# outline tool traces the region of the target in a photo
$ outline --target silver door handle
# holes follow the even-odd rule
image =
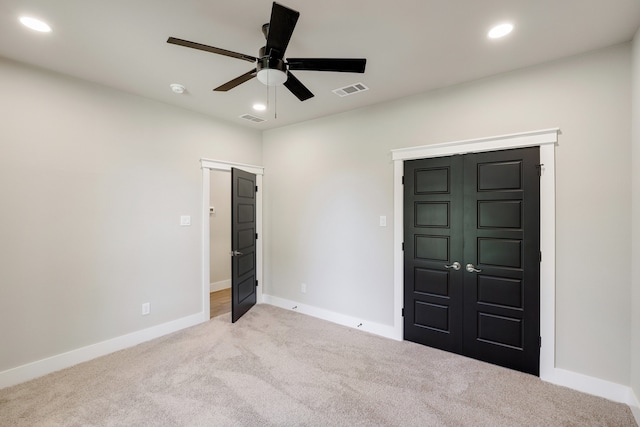
[[[473,264],[470,263],[466,265],[466,271],[470,273],[478,273],[482,271],[481,269],[477,269]]]
[[[444,265],[444,267],[448,269],[452,269],[456,271],[460,270],[461,266],[461,264],[460,263],[456,261],[450,265]]]
[[[233,256],[243,255],[243,253],[239,251],[235,250],[234,250],[230,252],[230,255]]]

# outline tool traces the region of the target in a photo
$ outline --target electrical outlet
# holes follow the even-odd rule
[[[301,286],[301,293],[306,293],[307,291],[307,287],[306,283],[302,283]]]
[[[142,315],[146,315],[150,314],[150,303],[147,302],[142,304]]]

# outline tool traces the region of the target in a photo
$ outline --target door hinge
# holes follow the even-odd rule
[[[405,249],[405,245],[403,241],[402,243],[402,251],[406,250]]]
[[[258,287],[259,283],[257,279],[255,282],[255,286]]]
[[[539,255],[539,262],[542,262],[542,253],[540,250]]]
[[[539,346],[541,349],[542,345],[542,339],[543,338],[539,337]]]
[[[545,165],[541,163],[542,164],[537,164],[536,167],[538,171],[538,174],[541,178],[542,172],[542,167]]]
[[[255,186],[255,191],[257,194],[258,190],[258,186]]]
[[[255,239],[258,240],[258,233],[255,234]]]
[[[402,317],[406,316],[405,315],[404,312],[404,308],[402,308]]]
[[[403,175],[402,177],[402,184],[403,186],[405,182],[405,178]]]

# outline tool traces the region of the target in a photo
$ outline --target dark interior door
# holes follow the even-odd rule
[[[439,159],[425,159],[405,162],[405,339],[418,342],[532,374],[539,375],[539,232],[539,148],[532,148],[470,154]],[[444,174],[439,178],[434,172],[440,163],[449,161],[448,189],[444,187]],[[443,238],[433,239],[435,226],[443,229]],[[448,203],[439,205],[431,203],[428,198],[438,198]],[[460,234],[462,243],[457,242]]]
[[[533,147],[523,149],[465,155],[464,175],[465,179],[465,230],[464,261],[465,319],[464,329],[465,355],[533,374],[539,375],[539,306],[540,219],[539,196],[539,148]]]
[[[232,167],[232,297],[232,322],[236,321],[250,309],[256,302],[256,289],[257,285],[256,268],[256,175]]]
[[[459,257],[463,249],[463,194],[460,190],[463,184],[461,171],[463,164],[462,155],[405,162],[405,197],[404,220],[405,233],[404,246],[405,251],[404,336],[407,340],[458,353],[462,352],[463,277]]]

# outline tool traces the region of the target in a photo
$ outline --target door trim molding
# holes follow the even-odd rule
[[[201,318],[203,322],[209,320],[210,316],[210,300],[209,296],[210,290],[210,225],[209,216],[211,177],[210,170],[226,171],[230,172],[232,168],[240,169],[256,175],[256,182],[259,190],[256,194],[256,228],[259,238],[256,242],[256,277],[258,281],[258,286],[256,290],[256,299],[258,304],[263,302],[263,238],[262,225],[263,193],[263,181],[264,167],[258,166],[203,158],[200,160],[202,172],[202,249],[202,307]]]
[[[540,332],[542,339],[542,345],[540,351],[540,378],[544,380],[553,377],[555,366],[555,149],[560,131],[558,127],[544,130],[427,145],[391,150],[394,166],[394,323],[395,339],[404,340],[402,312],[404,289],[403,267],[404,259],[402,247],[404,230],[403,217],[403,189],[404,161],[425,158],[538,146],[540,147],[541,176],[540,183],[540,249],[542,253],[542,261],[540,265]]]

